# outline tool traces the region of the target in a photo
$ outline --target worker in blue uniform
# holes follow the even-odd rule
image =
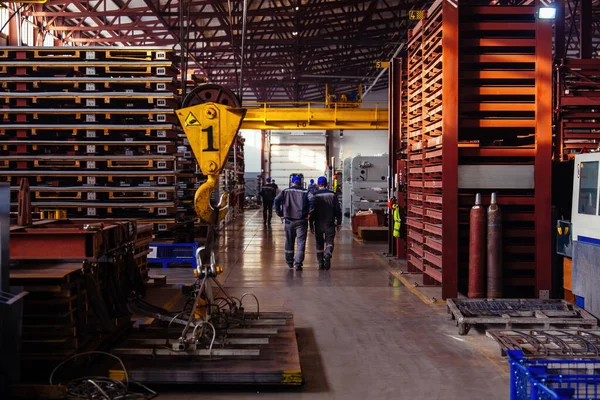
[[[342,213],[339,201],[337,196],[334,192],[327,189],[327,179],[323,176],[318,178],[318,182],[319,190],[314,194],[315,200],[314,212],[311,214],[310,225],[311,232],[315,234],[317,258],[320,269],[330,270],[331,265],[331,260],[334,248],[334,240],[337,232],[341,231],[342,217]]]
[[[276,212],[278,216],[284,219],[285,227],[285,256],[288,267],[301,271],[305,256],[305,250],[308,228],[308,221],[314,208],[314,196],[306,189],[301,186],[301,178],[295,175],[292,179],[292,186],[281,191],[275,199],[274,203]],[[294,250],[295,243],[297,244],[296,253]]]
[[[267,178],[265,186],[263,185],[259,193],[262,199],[263,207],[263,224],[266,225],[271,223],[273,204],[274,206],[274,200],[277,194],[276,191],[276,186],[271,182],[271,178]]]
[[[314,179],[310,179],[310,185],[308,186],[308,190],[311,194],[315,195],[314,194],[318,189],[317,183],[316,185]]]

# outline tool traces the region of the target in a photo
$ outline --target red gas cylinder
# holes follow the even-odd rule
[[[499,298],[503,297],[503,277],[502,254],[503,250],[502,239],[502,214],[500,209],[497,204],[496,193],[492,193],[491,203],[487,212],[487,294],[488,298]]]
[[[486,259],[486,239],[485,235],[486,229],[486,213],[485,209],[482,205],[481,194],[477,193],[475,203],[470,212],[470,231],[469,254],[469,271],[468,294],[468,298],[484,298],[486,293],[485,273]]]

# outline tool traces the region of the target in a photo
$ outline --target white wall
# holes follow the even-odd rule
[[[330,131],[330,136],[332,155],[336,157],[336,168],[340,167],[339,161],[349,157],[353,157],[359,154],[363,156],[372,156],[388,153],[388,130],[375,130],[371,131],[365,130],[345,130],[340,138],[340,131]]]
[[[240,130],[240,134],[245,138],[244,148],[245,162],[245,172],[255,172],[260,173],[262,168],[261,167],[261,153],[262,149],[261,130]]]

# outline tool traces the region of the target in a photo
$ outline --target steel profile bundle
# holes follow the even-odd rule
[[[177,64],[173,49],[136,47],[124,49],[113,47],[62,48],[58,47],[0,47],[0,118],[3,122],[0,126],[0,178],[10,181],[15,202],[20,177],[28,177],[31,188],[33,210],[52,209],[65,209],[69,218],[138,218],[154,224],[155,231],[166,231],[194,218],[192,210],[187,211],[182,202],[186,198],[192,198],[199,178],[195,174],[194,158],[174,115],[179,100],[176,89]]]
[[[474,202],[476,193],[482,193],[484,206],[490,204],[490,192],[497,192],[499,204],[504,214],[504,283],[506,296],[532,297],[545,296],[550,288],[551,242],[550,212],[552,133],[552,22],[537,20],[535,6],[460,6],[454,1],[438,0],[410,33],[408,45],[409,74],[408,79],[408,250],[408,264],[412,272],[423,271],[423,284],[442,284],[442,298],[456,297],[459,291],[466,293],[469,235],[469,208]]]

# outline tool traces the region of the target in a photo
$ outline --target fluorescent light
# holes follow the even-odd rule
[[[297,36],[298,34],[299,33],[295,31],[293,32],[292,33],[293,36]]]
[[[539,19],[550,20],[554,20],[556,16],[556,8],[552,7],[540,7],[538,10],[538,17]]]

